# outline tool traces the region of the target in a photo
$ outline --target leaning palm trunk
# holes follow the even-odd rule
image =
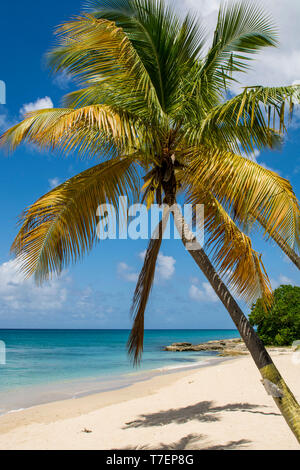
[[[276,235],[276,238],[274,235],[274,239],[278,245],[282,250],[289,258],[295,265],[299,270],[300,268],[300,258],[295,251],[286,244],[284,240],[280,235]]]
[[[172,210],[177,229],[181,236],[183,243],[188,251],[209,281],[215,292],[229,313],[247,347],[253,359],[263,378],[262,382],[268,394],[272,396],[290,428],[300,444],[300,406],[277,369],[262,342],[252,327],[235,300],[225,285],[216,272],[208,257],[203,249],[189,229],[177,205],[173,205]]]
[[[291,260],[298,269],[300,269],[300,256],[298,256],[296,252],[285,242],[284,238],[281,237],[279,233],[275,232],[272,236],[273,239],[290,260]],[[256,218],[259,223],[264,227],[265,227],[265,225],[262,219],[259,215],[256,215]]]

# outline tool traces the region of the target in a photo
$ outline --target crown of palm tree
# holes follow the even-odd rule
[[[153,201],[172,203],[180,192],[189,202],[205,204],[206,249],[217,269],[234,291],[250,302],[261,296],[268,298],[271,288],[259,254],[252,247],[249,233],[260,226],[266,239],[281,240],[289,249],[299,250],[299,207],[290,182],[250,159],[254,149],[274,148],[280,145],[288,113],[292,115],[294,103],[299,101],[300,86],[272,87],[252,86],[234,96],[229,92],[238,74],[247,72],[252,56],[263,48],[277,46],[277,34],[270,18],[258,7],[249,2],[225,3],[221,6],[212,43],[207,46],[207,35],[198,18],[188,14],[183,20],[161,0],[93,0],[88,13],[64,24],[57,29],[58,45],[49,55],[49,62],[55,72],[64,71],[75,78],[82,88],[66,96],[63,109],[45,109],[29,113],[23,121],[6,132],[0,140],[12,150],[23,141],[31,142],[42,147],[102,158],[103,162],[67,181],[43,196],[22,213],[20,230],[12,247],[27,275],[35,274],[37,280],[42,280],[78,258],[96,243],[96,207],[105,201],[115,204],[119,195],[127,195],[132,202],[146,199],[149,207]],[[154,276],[156,262],[162,238],[151,240],[135,293],[133,307],[135,322],[129,348],[137,356],[142,347],[141,333],[144,323],[144,313]],[[142,192],[140,186],[141,175],[145,178]]]

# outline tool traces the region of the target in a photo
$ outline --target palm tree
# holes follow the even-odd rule
[[[190,14],[181,20],[162,0],[93,0],[89,12],[57,28],[58,44],[48,57],[54,72],[65,71],[76,79],[82,88],[66,96],[63,109],[45,109],[29,113],[23,121],[6,132],[0,141],[12,150],[25,141],[47,148],[101,157],[103,161],[56,187],[25,210],[20,219],[20,230],[12,247],[26,275],[35,275],[36,281],[42,281],[82,256],[96,243],[97,206],[103,203],[117,204],[118,196],[127,195],[130,202],[146,200],[149,207],[154,201],[167,207],[154,237],[150,241],[134,295],[132,310],[134,320],[128,346],[135,362],[139,361],[143,350],[144,314],[154,277],[157,258],[166,221],[172,211],[179,231],[185,226],[182,241],[226,308],[245,342],[261,374],[267,392],[271,394],[296,437],[300,442],[300,408],[261,342],[229,290],[250,302],[261,296],[267,308],[271,300],[271,287],[260,256],[253,248],[248,234],[261,228],[264,238],[276,242],[293,261],[298,260],[299,240],[299,206],[289,181],[256,163],[251,157],[254,149],[274,148],[280,145],[286,126],[287,114],[292,115],[294,103],[299,101],[300,91],[298,86],[272,87],[252,86],[233,96],[230,91],[239,74],[247,71],[253,54],[265,47],[274,47],[277,43],[276,32],[269,17],[258,7],[249,2],[229,3],[221,5],[212,44],[206,49],[206,34],[198,19]],[[203,249],[194,239],[192,251],[189,243],[193,238],[176,204],[179,195],[188,201],[205,205],[206,244]],[[142,176],[145,183],[140,190]]]

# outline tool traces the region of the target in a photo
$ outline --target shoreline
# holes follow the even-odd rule
[[[239,338],[228,338],[230,339],[212,340],[194,345],[188,342],[174,343],[164,347],[164,351],[168,351],[177,352],[178,356],[183,351],[193,351],[203,353],[199,356],[196,356],[195,360],[184,364],[166,365],[152,369],[134,369],[130,372],[118,374],[106,375],[102,375],[91,377],[85,377],[45,383],[28,385],[5,390],[0,392],[0,402],[6,408],[0,408],[0,417],[28,410],[38,406],[70,400],[77,400],[81,398],[100,394],[109,393],[133,386],[137,383],[148,381],[158,376],[176,374],[183,372],[189,372],[204,367],[209,367],[220,364],[221,362],[231,360],[241,356],[250,355],[243,341]],[[273,353],[286,354],[291,353],[292,348],[284,347],[269,347],[268,351]],[[4,405],[7,393],[9,396],[8,402]]]
[[[135,369],[130,363],[125,346],[127,339],[130,330],[45,330],[19,329],[21,330],[0,329],[0,339],[4,341],[6,345],[7,363],[3,368],[0,364],[0,415],[41,404],[54,401],[121,388],[154,375],[164,370],[182,370],[198,367],[199,363],[210,361],[215,357],[216,353],[186,353],[182,355],[165,353],[163,347],[170,342],[181,340],[182,336],[186,339],[192,341],[207,341],[211,339],[233,337],[238,333],[234,329],[222,330],[145,330],[145,348],[142,367]]]
[[[32,420],[37,423],[45,423],[45,419],[50,423],[52,419],[47,420],[48,412],[54,412],[57,418],[57,410],[59,410],[59,419],[67,419],[82,415],[82,412],[86,413],[119,403],[123,403],[130,400],[134,397],[144,397],[153,394],[162,387],[176,383],[177,380],[187,377],[200,370],[206,368],[215,367],[224,362],[236,361],[236,357],[230,358],[225,358],[219,357],[211,363],[196,366],[192,369],[157,373],[157,374],[143,378],[143,379],[124,386],[120,388],[93,393],[89,393],[78,397],[57,400],[35,405],[24,409],[17,410],[0,415],[0,435],[8,430],[12,430],[20,426],[31,424]],[[75,402],[78,406],[74,407]],[[13,419],[9,418],[13,415]]]
[[[271,397],[267,395],[260,381],[260,375],[252,361],[248,356],[229,358],[218,358],[213,367],[207,365],[194,370],[190,369],[156,376],[121,389],[87,396],[71,400],[63,400],[33,407],[26,410],[0,416],[0,449],[191,449],[292,449],[299,450],[299,445],[278,410]],[[300,399],[300,385],[299,366],[293,363],[291,354],[282,354],[272,353],[273,359],[297,398]]]
[[[168,376],[184,373],[188,373],[201,368],[214,366],[224,361],[230,360],[231,358],[218,357],[214,355],[208,356],[203,356],[198,360],[185,365],[163,366],[155,369],[143,370],[126,374],[118,375],[110,379],[101,377],[85,378],[73,380],[67,382],[56,382],[38,385],[22,387],[18,389],[11,389],[0,393],[0,397],[6,393],[23,396],[25,392],[30,395],[30,399],[36,402],[27,405],[23,402],[19,408],[5,410],[0,408],[0,419],[10,414],[14,414],[33,409],[36,407],[43,406],[54,403],[58,403],[75,400],[91,396],[114,392],[134,386],[136,384],[147,382],[157,377]],[[89,389],[78,391],[78,388],[89,387]],[[77,386],[77,392],[73,389]]]

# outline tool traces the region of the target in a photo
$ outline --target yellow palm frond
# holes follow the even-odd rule
[[[125,114],[119,114],[108,106],[102,105],[85,106],[78,109],[44,109],[30,113],[27,116],[23,121],[10,129],[3,134],[0,141],[0,145],[6,145],[10,150],[14,150],[20,143],[26,141],[36,144],[42,148],[46,148],[55,149],[59,148],[65,151],[70,151],[75,149],[82,153],[89,151],[95,152],[108,146],[116,146],[120,151],[130,148],[136,142],[137,132],[133,120]]]
[[[265,233],[271,237],[276,234],[280,235],[291,248],[299,244],[299,204],[289,181],[275,173],[244,157],[228,152],[213,152],[203,150],[202,152],[190,151],[190,164],[187,174],[187,178],[194,191],[205,188],[214,194],[227,210],[231,210],[239,222],[246,228],[251,227],[251,223],[259,218],[264,224]]]
[[[268,221],[266,220],[258,214],[253,215],[253,222],[250,222],[251,231],[255,230],[259,231],[263,230],[263,235],[267,241],[274,240],[277,244],[296,266],[300,269],[300,255],[299,257],[300,249],[300,225],[299,221],[296,227],[295,242],[293,247],[290,246],[289,241],[284,239],[275,229],[270,236],[266,230],[266,226]]]
[[[135,89],[135,85],[132,80],[126,79],[126,80],[115,77],[115,78],[103,80],[99,83],[97,82],[90,86],[79,90],[74,91],[66,95],[63,100],[63,105],[67,108],[76,108],[98,104],[108,105],[119,112],[128,113],[136,119],[141,119],[150,122],[155,122],[156,116],[155,107],[148,105],[145,95],[140,91]]]
[[[155,88],[143,63],[129,39],[122,28],[116,26],[115,22],[104,19],[97,19],[93,16],[87,14],[65,23],[58,28],[59,46],[49,56],[50,63],[55,71],[65,70],[85,85],[91,85],[101,87],[103,80],[108,81],[122,92],[122,87],[127,90],[127,99],[132,94],[132,90],[142,93],[149,110],[156,111],[157,115],[162,117],[163,113],[157,95]]]
[[[59,273],[68,264],[75,261],[91,249],[97,238],[96,233],[97,219],[96,212],[99,205],[107,203],[113,204],[117,208],[119,195],[127,195],[131,203],[139,199],[139,189],[137,175],[131,159],[125,157],[121,159],[115,159],[95,166],[70,179],[45,195],[25,210],[20,219],[20,230],[12,246],[12,250],[20,261],[21,270],[28,276],[35,274],[36,281],[41,281],[48,278],[50,273],[55,272]]]
[[[201,112],[197,111],[197,106],[193,110],[193,99],[187,109],[192,117],[185,125],[185,138],[189,145],[209,144],[218,149],[229,150],[239,153],[241,148],[248,155],[252,153],[255,148],[261,149],[267,147],[272,148],[279,145],[281,136],[286,129],[287,116],[292,116],[295,103],[300,103],[300,85],[280,87],[246,87],[243,92],[228,100]]]
[[[252,244],[250,238],[241,231],[211,192],[203,189],[198,189],[189,195],[189,202],[195,206],[197,204],[204,204],[204,216],[205,246],[214,263],[219,275],[224,277],[230,288],[247,302],[251,304],[261,296],[264,300],[265,304],[268,305],[270,301],[272,291],[270,283],[260,255],[252,248]]]

